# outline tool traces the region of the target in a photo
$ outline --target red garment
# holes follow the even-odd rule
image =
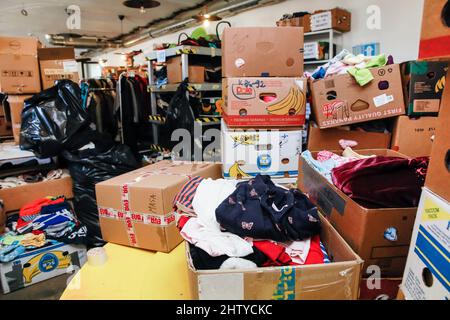
[[[347,163],[332,169],[332,180],[335,185],[347,195],[359,204],[367,208],[394,208],[417,207],[421,193],[421,189],[424,183],[429,157],[421,157],[410,159],[398,157],[377,156],[375,157],[358,160]]]
[[[180,217],[177,224],[178,229],[181,231],[184,226],[191,217],[185,216],[180,216]]]
[[[298,265],[293,263],[289,255],[285,251],[284,247],[274,242],[266,240],[261,241],[253,241],[253,246],[263,253],[268,259],[263,265],[263,267],[275,266]]]
[[[316,235],[311,238],[310,245],[310,249],[307,257],[305,263],[305,265],[318,264],[323,264],[324,262],[324,255],[321,249],[320,244],[320,235]]]
[[[41,198],[27,204],[21,208],[19,214],[19,218],[17,222],[17,228],[20,228],[26,225],[33,220],[36,216],[40,214],[41,208],[44,206],[61,203],[65,201],[65,197],[52,198],[54,197],[48,197],[44,198]]]

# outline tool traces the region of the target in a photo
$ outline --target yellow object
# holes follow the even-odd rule
[[[443,90],[443,89],[445,85],[445,79],[446,77],[444,76],[438,80],[435,86],[435,92],[437,93],[442,90]]]
[[[245,178],[246,177],[250,177],[250,175],[249,175],[243,171],[240,167],[240,161],[236,161],[229,169],[229,177],[237,179]]]
[[[104,246],[109,260],[102,266],[92,266],[85,264],[78,273],[74,276],[61,297],[62,300],[82,300],[86,299],[115,300],[119,299],[128,300],[132,299],[163,300],[192,299],[189,290],[185,247],[184,242],[169,253],[153,252],[109,243]]]
[[[299,113],[305,105],[306,99],[304,94],[298,87],[294,86],[290,90],[288,95],[282,100],[278,102],[267,107],[267,113],[274,115],[286,115],[290,114],[294,115]]]
[[[33,278],[39,274],[43,272],[49,272],[56,268],[60,269],[64,269],[69,267],[71,262],[71,256],[66,254],[62,251],[52,251],[48,252],[45,252],[34,257],[25,263],[23,269],[23,276],[26,283],[31,283]]]

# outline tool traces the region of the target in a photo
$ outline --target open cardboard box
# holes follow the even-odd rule
[[[321,216],[322,225],[321,240],[333,262],[324,264],[280,267],[270,267],[251,269],[219,270],[195,270],[192,264],[188,245],[186,251],[188,266],[188,274],[190,290],[194,299],[209,300],[213,299],[228,300],[232,299],[239,300],[306,300],[322,300],[326,299],[353,300],[358,298],[361,270],[363,261],[350,247],[326,219]]]
[[[396,277],[402,275],[406,261],[417,208],[393,208],[369,209],[361,206],[350,198],[330,182],[300,157],[298,186],[303,192],[308,194],[311,200],[315,203],[331,222],[336,229],[365,262],[364,267],[364,273],[369,265],[375,265],[379,266],[382,277]],[[367,149],[363,150],[356,150],[359,154],[368,155],[374,154],[376,155],[406,157],[406,156],[392,150],[384,149]],[[396,240],[391,241],[384,234],[391,234],[394,229],[396,234]],[[312,152],[314,158],[318,152]],[[343,151],[332,151],[339,154]]]

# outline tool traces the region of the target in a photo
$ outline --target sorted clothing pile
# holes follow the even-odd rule
[[[309,150],[303,151],[302,158],[330,182],[363,207],[372,209],[379,208],[405,208],[418,206],[422,188],[424,183],[429,160],[429,157],[419,157],[410,159],[392,156],[360,155],[348,147],[343,151],[342,156],[326,150],[318,152],[315,159]]]
[[[70,205],[64,197],[48,197],[36,200],[22,207],[18,215],[12,216],[7,226],[9,231],[0,237],[0,262],[8,262],[13,260],[24,252],[59,242],[74,244],[86,244],[87,228],[77,220]]]
[[[63,169],[58,169],[54,170],[51,170],[47,172],[31,172],[14,177],[8,177],[0,180],[0,189],[6,189],[28,184],[31,183],[53,180],[64,178],[70,176],[67,170]]]
[[[198,177],[192,177],[182,188],[175,198],[173,203],[177,218],[177,225],[183,238],[189,243],[189,251],[193,266],[197,269],[230,269],[311,264],[330,262],[325,250],[320,241],[321,226],[317,209],[299,189],[287,189],[274,184],[268,175],[257,175],[255,178],[245,181],[219,179],[215,180]]]

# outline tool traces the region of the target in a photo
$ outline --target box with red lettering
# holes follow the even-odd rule
[[[175,224],[175,217],[172,207],[173,199],[183,185],[191,176],[199,176],[216,179],[221,177],[221,165],[203,162],[183,162],[161,161],[157,163],[141,168],[100,183],[96,185],[96,194],[102,235],[104,240],[109,242],[156,251],[169,252],[179,244],[182,240]]]

